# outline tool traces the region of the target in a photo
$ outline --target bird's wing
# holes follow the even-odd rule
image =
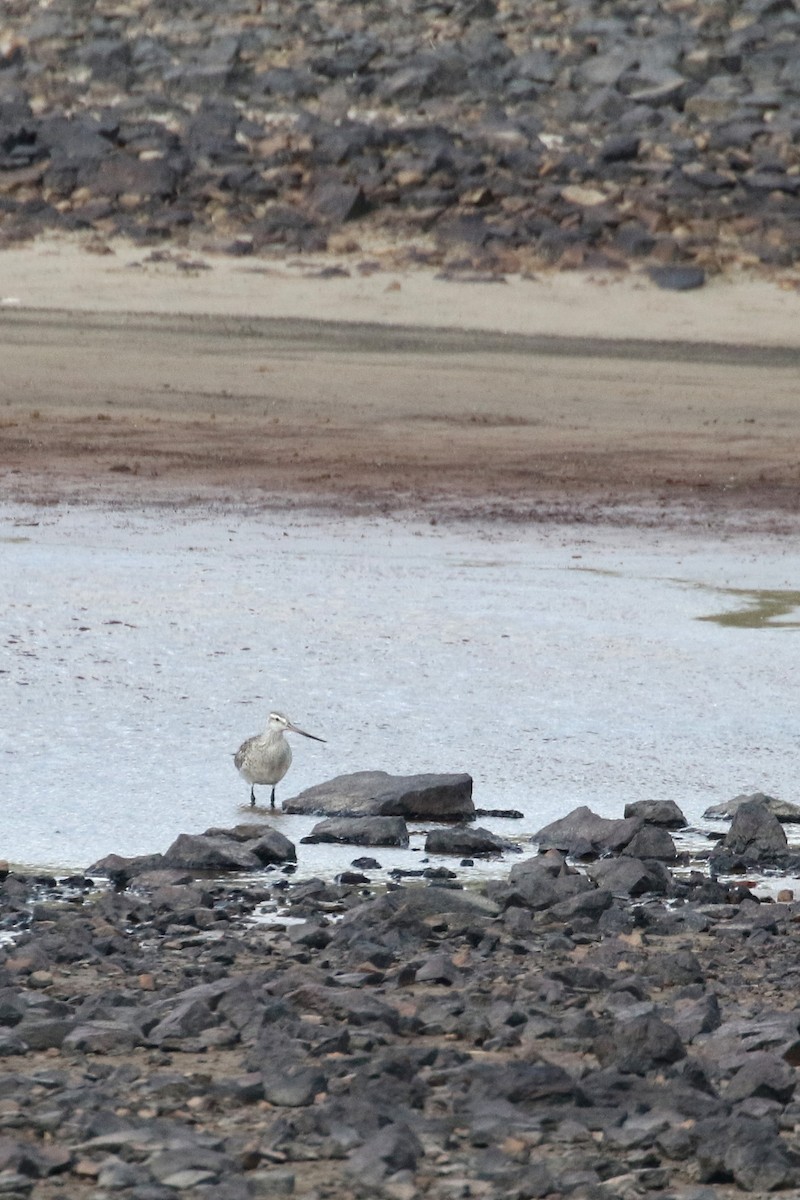
[[[248,751],[252,744],[256,741],[257,735],[249,738],[244,741],[234,755],[234,766],[238,769],[242,766]]]

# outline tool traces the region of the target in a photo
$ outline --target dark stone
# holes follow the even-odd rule
[[[716,994],[710,993],[695,1000],[691,1000],[675,1005],[670,1021],[686,1044],[703,1034],[712,1032],[720,1026],[722,1020],[719,1002]]]
[[[116,150],[85,171],[80,172],[78,178],[80,184],[89,187],[95,195],[117,198],[123,195],[138,197],[142,199],[154,198],[163,200],[174,196],[182,173],[178,159],[142,159]]]
[[[285,835],[274,829],[268,829],[253,841],[247,843],[246,849],[251,853],[263,864],[286,862],[296,862],[297,858],[295,846]]]
[[[296,101],[316,96],[319,92],[321,80],[311,72],[303,68],[273,67],[254,75],[252,82],[253,93],[270,94]]]
[[[592,889],[592,882],[585,875],[567,868],[565,860],[555,850],[517,863],[510,871],[507,884],[492,885],[492,896],[507,903],[522,904],[534,910],[547,908],[570,897]]]
[[[678,829],[685,828],[687,824],[686,818],[677,804],[673,801],[650,801],[644,800],[626,804],[624,810],[624,818],[639,817],[649,824],[671,829]]]
[[[225,837],[209,837],[205,835],[180,834],[164,853],[163,860],[165,866],[176,868],[227,871],[250,870],[261,868],[263,862],[246,845]]]
[[[206,1001],[199,997],[189,997],[171,1007],[169,1011],[147,1032],[148,1041],[158,1044],[167,1040],[193,1037],[217,1023],[217,1019]]]
[[[512,848],[511,844],[483,828],[457,827],[445,829],[435,829],[429,832],[426,838],[424,849],[429,854],[476,855],[498,855]]]
[[[199,1145],[184,1145],[177,1148],[164,1150],[149,1157],[147,1161],[147,1167],[151,1175],[159,1182],[178,1189],[185,1188],[192,1178],[191,1173],[196,1172],[205,1177],[195,1182],[212,1182],[233,1174],[235,1170],[235,1161],[232,1157],[217,1150]]]
[[[596,857],[605,852],[622,850],[643,825],[641,818],[631,818],[620,820],[606,819],[593,812],[585,805],[572,811],[565,817],[546,826],[533,835],[532,841],[538,843],[540,851],[554,848],[574,857]]]
[[[602,914],[612,907],[614,900],[612,893],[606,889],[592,888],[555,904],[548,910],[550,916],[554,919],[570,922],[577,918],[585,918],[591,921],[597,921]]]
[[[359,1148],[350,1154],[347,1166],[348,1174],[368,1184],[375,1184],[384,1177],[403,1171],[415,1172],[419,1160],[424,1152],[423,1145],[410,1126],[404,1123],[392,1123],[385,1126],[366,1140]]]
[[[661,987],[679,986],[703,982],[703,969],[697,956],[689,949],[681,949],[673,952],[661,953],[650,958],[645,968],[647,976]]]
[[[282,1107],[304,1107],[312,1104],[316,1095],[326,1089],[327,1081],[323,1072],[317,1067],[292,1066],[277,1062],[261,1068],[261,1078],[264,1098],[272,1104]]]
[[[305,843],[347,843],[366,846],[407,846],[409,842],[408,832],[405,821],[402,817],[380,816],[382,817],[340,817],[330,818],[316,824],[309,835],[301,839]]]
[[[618,895],[639,896],[649,893],[664,895],[668,890],[672,880],[669,873],[655,864],[644,862],[637,858],[625,856],[598,860],[587,868],[587,873],[597,886]]]
[[[553,1064],[513,1061],[504,1066],[478,1065],[471,1073],[471,1090],[474,1095],[505,1098],[515,1105],[552,1105],[581,1103],[583,1099],[581,1089],[564,1069]]]
[[[783,1188],[795,1187],[799,1178],[797,1165],[779,1140],[774,1125],[769,1121],[726,1117],[698,1121],[693,1132],[696,1160],[701,1181],[715,1183],[733,1181],[746,1191],[754,1191],[761,1195]]]
[[[101,1054],[120,1054],[128,1052],[141,1042],[141,1035],[129,1021],[121,1020],[94,1020],[76,1026],[62,1040],[62,1049]]]
[[[341,223],[356,219],[369,211],[369,206],[363,190],[360,186],[331,182],[319,185],[310,196],[310,203],[313,209],[321,216],[336,223]]]
[[[649,268],[647,272],[650,279],[660,288],[665,290],[684,291],[696,289],[702,287],[707,280],[704,268],[689,266],[660,266]]]
[[[126,87],[130,78],[132,58],[130,44],[125,40],[107,37],[98,37],[88,41],[79,51],[79,60],[89,67],[94,78],[115,83],[122,87]]]
[[[451,958],[444,954],[436,954],[424,962],[416,971],[415,977],[417,982],[437,983],[449,986],[459,981],[460,973],[453,963]]]
[[[760,801],[781,823],[800,823],[800,806],[795,805],[790,802],[781,800],[764,793],[758,792],[751,794],[741,794],[726,802],[707,808],[702,815],[704,819],[731,819],[741,806],[751,801]]]
[[[754,1096],[774,1100],[783,1105],[787,1104],[793,1097],[796,1085],[796,1070],[783,1059],[777,1055],[766,1052],[751,1052],[730,1080],[724,1092],[725,1099],[730,1102],[740,1101]]]
[[[339,777],[308,789],[283,803],[284,812],[356,817],[369,816],[401,816],[409,820],[461,820],[473,817],[472,780],[469,775],[443,775],[429,774],[406,776],[392,776],[382,771],[365,771]]]
[[[668,861],[674,861],[677,857],[675,845],[668,831],[663,827],[645,824],[622,849],[621,854],[641,859],[654,859]]]
[[[739,806],[734,815],[730,829],[720,845],[720,849],[754,862],[764,857],[769,858],[786,851],[788,846],[786,835],[781,824],[776,817],[761,800],[749,800]],[[713,862],[716,848],[711,857]]]
[[[602,1066],[613,1065],[620,1071],[643,1075],[650,1071],[675,1062],[684,1057],[686,1051],[676,1030],[655,1015],[648,1015],[617,1023],[610,1034],[603,1035],[595,1041],[594,1052]]]
[[[598,155],[599,160],[603,163],[626,162],[636,158],[639,152],[640,138],[634,134],[627,133],[613,135],[606,139],[601,146]]]

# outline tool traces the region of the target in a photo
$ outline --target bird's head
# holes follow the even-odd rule
[[[277,712],[270,712],[267,725],[268,729],[277,733],[288,732],[293,732],[301,735],[307,738],[324,742],[325,740],[301,729],[292,723],[284,714]]]

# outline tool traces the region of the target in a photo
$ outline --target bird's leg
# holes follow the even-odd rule
[[[254,790],[254,786],[252,784],[251,786],[250,803],[251,807],[255,806],[256,802]]]
[[[271,792],[271,807],[274,808],[275,806],[275,788],[273,785]]]

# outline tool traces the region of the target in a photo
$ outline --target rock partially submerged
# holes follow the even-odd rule
[[[786,834],[779,820],[760,799],[752,799],[738,806],[733,818],[730,829],[723,841],[712,851],[711,860],[712,864],[723,856],[733,855],[749,862],[767,862],[786,853],[788,849]]]
[[[740,794],[728,801],[708,808],[703,813],[703,819],[731,819],[743,804],[755,801],[762,803],[781,823],[800,823],[800,807],[790,802],[782,800],[761,792],[749,794]]]
[[[687,827],[687,821],[682,811],[674,801],[653,801],[643,800],[626,804],[623,812],[624,818],[635,817],[641,818],[649,824],[663,827],[669,829],[679,829]]]
[[[212,828],[201,834],[180,834],[163,854],[124,857],[114,854],[106,856],[96,862],[88,869],[90,873],[101,873],[121,884],[144,873],[159,870],[182,870],[215,873],[258,871],[267,865],[285,862],[296,862],[296,849],[290,840],[273,827],[259,824],[248,824],[226,829]]]
[[[644,826],[644,820],[640,817],[630,817],[622,819],[610,819],[599,816],[586,806],[580,806],[562,818],[545,826],[532,836],[532,841],[538,844],[540,851],[551,849],[558,850],[575,858],[592,858],[608,852],[617,852],[623,849]]]
[[[340,817],[327,819],[316,824],[309,835],[301,839],[301,843],[347,843],[364,846],[408,846],[409,838],[406,824],[402,817]]]
[[[451,829],[437,829],[429,831],[425,843],[425,852],[431,854],[478,856],[499,855],[507,851],[518,849],[514,845],[485,829],[461,826]]]
[[[394,776],[382,771],[364,771],[340,776],[307,789],[298,795],[283,802],[283,811],[296,814],[350,817],[381,816],[399,816],[409,820],[460,821],[473,818],[472,779],[468,774],[419,774],[407,776]]]

